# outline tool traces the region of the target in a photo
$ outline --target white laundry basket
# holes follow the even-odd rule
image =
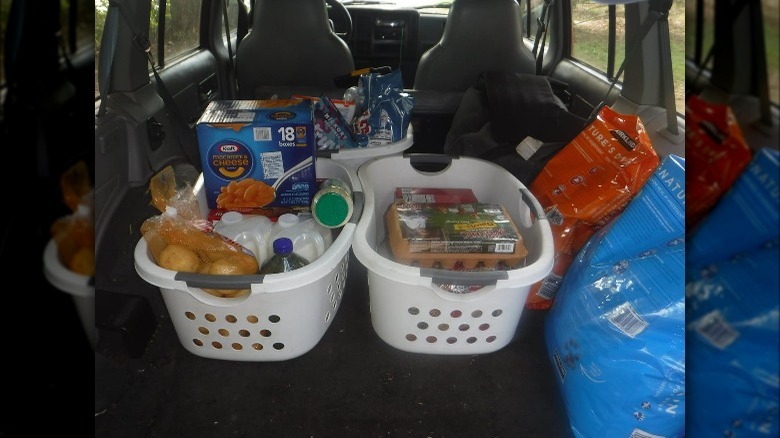
[[[360,167],[358,174],[365,196],[364,212],[357,226],[353,243],[353,251],[358,260],[367,268],[372,326],[380,338],[393,347],[409,352],[435,354],[479,354],[499,350],[510,342],[518,325],[530,287],[551,272],[553,264],[553,239],[551,229],[540,204],[525,186],[506,170],[490,161],[465,157],[456,158],[433,154],[410,154],[374,159]],[[388,247],[384,215],[394,199],[394,188],[400,185],[414,187],[471,188],[480,202],[498,203],[506,208],[521,234],[528,253],[524,266],[507,271],[463,272],[415,267],[395,262]],[[469,285],[483,285],[476,292],[455,295],[438,284]],[[429,171],[417,170],[423,166],[440,166],[441,170]]]
[[[319,342],[334,318],[341,302],[346,281],[350,247],[356,226],[362,212],[363,195],[356,172],[337,162],[326,158],[316,158],[316,174],[318,178],[339,178],[347,182],[352,188],[355,207],[351,221],[343,226],[338,236],[324,254],[305,267],[286,273],[268,275],[220,276],[176,272],[159,267],[152,259],[145,240],[141,238],[135,248],[135,267],[140,277],[151,284],[158,286],[180,342],[190,352],[201,357],[239,361],[277,361],[291,359],[307,353]],[[251,289],[250,294],[237,298],[220,298],[204,292],[201,288],[236,289]],[[198,183],[195,187],[201,206],[206,206]]]
[[[317,151],[318,156],[326,157],[339,162],[351,169],[356,170],[364,163],[372,159],[383,157],[403,154],[413,143],[414,139],[413,129],[411,123],[408,126],[406,136],[401,140],[386,145],[349,148],[344,148],[333,151]]]
[[[59,260],[57,244],[52,238],[44,248],[43,257],[43,264],[44,276],[50,284],[59,290],[69,294],[72,298],[85,333],[93,349],[96,341],[95,324],[95,288],[91,281],[91,277],[76,273],[65,267]]]

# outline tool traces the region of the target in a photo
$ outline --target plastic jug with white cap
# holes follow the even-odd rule
[[[332,242],[332,238],[330,230],[325,231],[310,215],[298,215],[291,213],[286,213],[279,216],[271,231],[270,239],[268,239],[269,245],[275,240],[280,237],[289,237],[293,242],[293,248],[294,252],[307,259],[310,263],[323,255]]]
[[[245,215],[238,212],[230,211],[224,213],[214,226],[214,232],[226,237],[243,246],[254,254],[258,262],[258,266],[262,266],[267,261],[271,255],[270,249],[271,241],[270,236],[273,225],[271,219],[262,215]]]

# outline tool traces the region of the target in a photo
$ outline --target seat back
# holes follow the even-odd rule
[[[335,88],[334,78],[354,71],[354,62],[348,45],[334,33],[329,23],[325,0],[256,0],[253,12],[253,23],[251,31],[241,41],[236,52],[236,69],[239,98],[255,98],[257,87],[272,86],[287,86],[307,88]]]
[[[509,72],[535,74],[535,61],[532,53],[523,42],[523,29],[520,6],[516,0],[453,0],[443,33],[439,42],[423,54],[418,65],[414,85],[415,90],[463,91],[476,84],[479,74],[484,71]]]

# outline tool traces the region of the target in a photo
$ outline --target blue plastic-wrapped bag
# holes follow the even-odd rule
[[[414,97],[403,91],[403,84],[400,70],[395,70],[387,74],[373,73],[367,73],[360,76],[359,81],[353,132],[357,143],[360,147],[369,146],[380,146],[399,141],[405,138],[414,104]]]
[[[714,208],[698,225],[694,230],[690,230],[687,237],[688,281],[694,279],[707,265],[727,260],[736,253],[758,249],[764,243],[778,238],[779,233],[778,224],[780,220],[780,152],[774,149],[764,148],[755,154],[751,162]]]
[[[778,329],[780,321],[779,289],[780,283],[777,267],[780,262],[778,247],[775,243],[751,252],[744,252],[731,260],[711,265],[706,277],[687,283],[686,290],[688,369],[687,387],[695,401],[688,409],[687,427],[689,437],[775,437],[779,435],[778,416],[780,382]]]
[[[545,323],[545,338],[551,361],[556,372],[574,437],[684,436],[685,426],[685,390],[684,201],[684,159],[671,155],[664,159],[658,169],[620,216],[601,229],[582,248],[565,275],[558,294]]]

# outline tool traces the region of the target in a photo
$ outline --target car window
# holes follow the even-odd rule
[[[572,36],[571,57],[600,71],[612,80],[617,73],[625,56],[625,7],[621,5],[604,5],[591,0],[571,0]],[[668,18],[676,107],[679,113],[684,107],[685,87],[684,83],[685,29],[685,6],[683,2],[673,2]],[[615,36],[613,41],[608,31],[610,20],[614,20]],[[609,51],[611,43],[614,44],[613,51]]]
[[[708,70],[712,67],[711,63],[712,59],[707,57],[714,43],[714,17],[715,0],[704,0],[700,2],[690,0],[686,2],[686,22],[687,30],[685,38],[686,57],[696,65]],[[780,104],[780,1],[761,1],[761,8],[764,31],[764,39],[769,88],[769,99],[776,105]]]
[[[200,44],[199,38],[201,2],[189,0],[152,0],[152,10],[150,16],[149,39],[151,43],[152,53],[158,66],[163,66],[180,55],[188,53],[199,48]]]
[[[523,25],[526,37],[534,41],[536,38],[537,31],[539,30],[539,18],[540,20],[544,4],[544,0],[519,0],[523,16]],[[550,13],[551,9],[548,9],[546,17],[551,18]],[[553,27],[553,22],[550,18],[549,25]],[[546,43],[549,44],[549,36]]]

